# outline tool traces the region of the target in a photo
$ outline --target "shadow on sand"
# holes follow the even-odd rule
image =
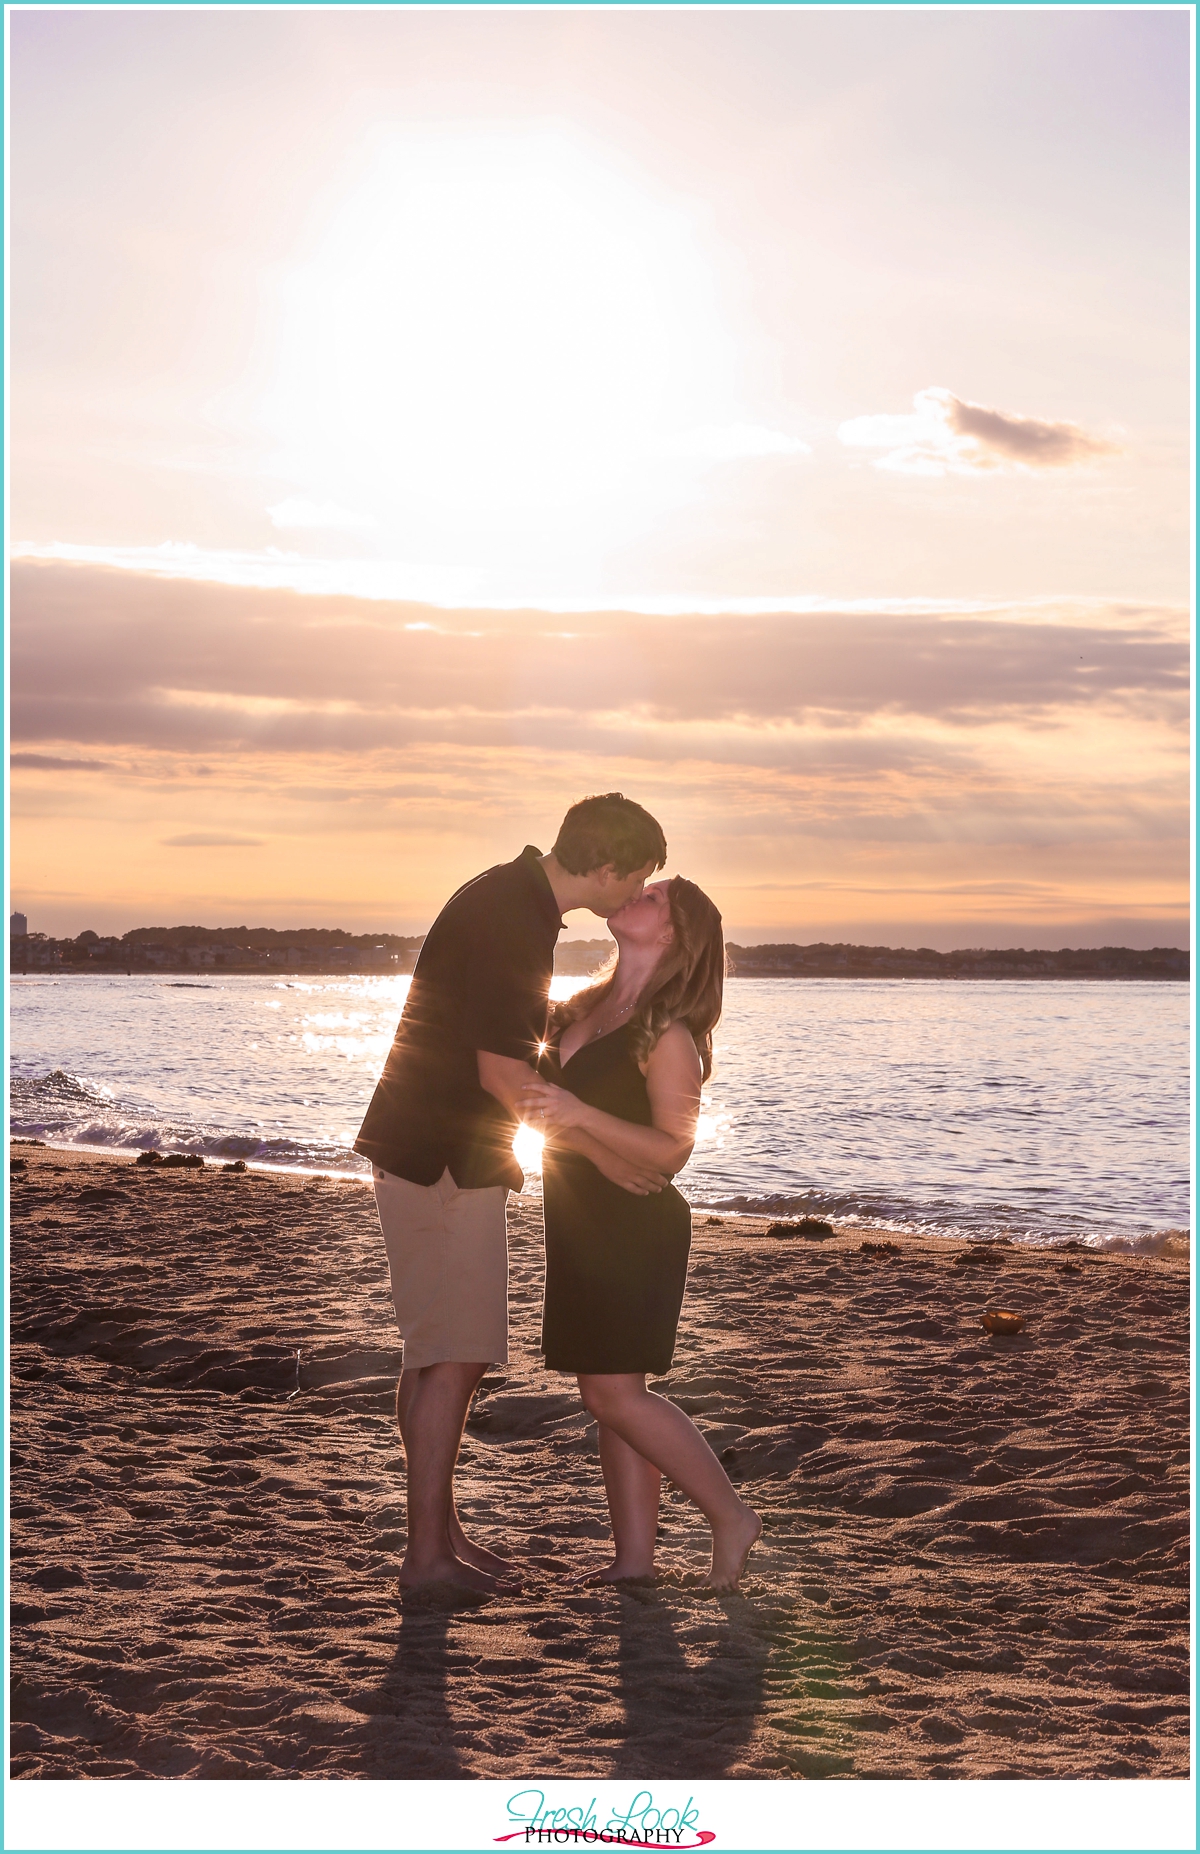
[[[621,1587],[618,1641],[619,1695],[624,1714],[624,1735],[611,1752],[608,1775],[626,1777],[721,1778],[738,1763],[762,1709],[765,1669],[771,1649],[770,1637],[749,1601],[737,1594],[698,1602],[693,1594],[662,1586],[657,1588]]]
[[[456,1744],[449,1698],[451,1671],[451,1634],[462,1607],[451,1599],[441,1602],[434,1600],[405,1600],[401,1612],[394,1660],[380,1685],[363,1747],[363,1775],[385,1779],[458,1779],[472,1776]]]

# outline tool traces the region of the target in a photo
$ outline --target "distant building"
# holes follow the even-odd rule
[[[10,937],[26,937],[28,932],[27,919],[25,914],[18,912],[13,912],[10,916]]]

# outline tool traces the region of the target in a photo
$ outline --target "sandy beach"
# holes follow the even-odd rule
[[[1186,1258],[1034,1251],[914,1238],[868,1253],[861,1228],[816,1239],[750,1219],[696,1217],[689,1290],[668,1393],[697,1418],[766,1525],[739,1595],[717,1598],[703,1591],[703,1523],[674,1496],[666,1503],[659,1586],[571,1590],[568,1578],[600,1561],[607,1527],[593,1433],[570,1380],[544,1374],[536,1351],[541,1280],[540,1207],[521,1198],[511,1204],[512,1363],[489,1374],[470,1423],[459,1484],[464,1521],[527,1574],[524,1592],[475,1604],[428,1593],[400,1600],[395,1577],[403,1544],[402,1460],[390,1410],[400,1355],[371,1193],[357,1183],[248,1171],[169,1169],[15,1144],[12,1221],[13,1776],[28,1778],[529,1778],[1176,1778],[1188,1775],[1188,1274]],[[1020,1337],[989,1337],[978,1323],[989,1305],[1028,1315]]]

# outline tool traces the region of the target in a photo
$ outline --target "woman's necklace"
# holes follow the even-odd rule
[[[605,1023],[603,1015],[588,1040],[596,1040],[601,1036],[609,1034],[624,1017],[636,1007],[639,999],[635,998],[631,1003],[615,1014]],[[604,1023],[603,1029],[599,1026]]]

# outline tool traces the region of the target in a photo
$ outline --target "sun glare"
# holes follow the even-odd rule
[[[542,1168],[543,1136],[525,1123],[520,1123],[512,1142],[512,1150],[523,1171],[528,1174],[540,1175]]]
[[[278,371],[263,411],[278,448],[272,463],[316,507],[336,507],[342,521],[376,525],[382,543],[413,545],[482,530],[494,545],[518,529],[522,546],[551,522],[578,530],[638,507],[662,480],[671,434],[704,422],[728,398],[733,360],[716,299],[713,268],[686,213],[616,162],[561,130],[390,135],[335,211],[316,250],[287,278]]]

